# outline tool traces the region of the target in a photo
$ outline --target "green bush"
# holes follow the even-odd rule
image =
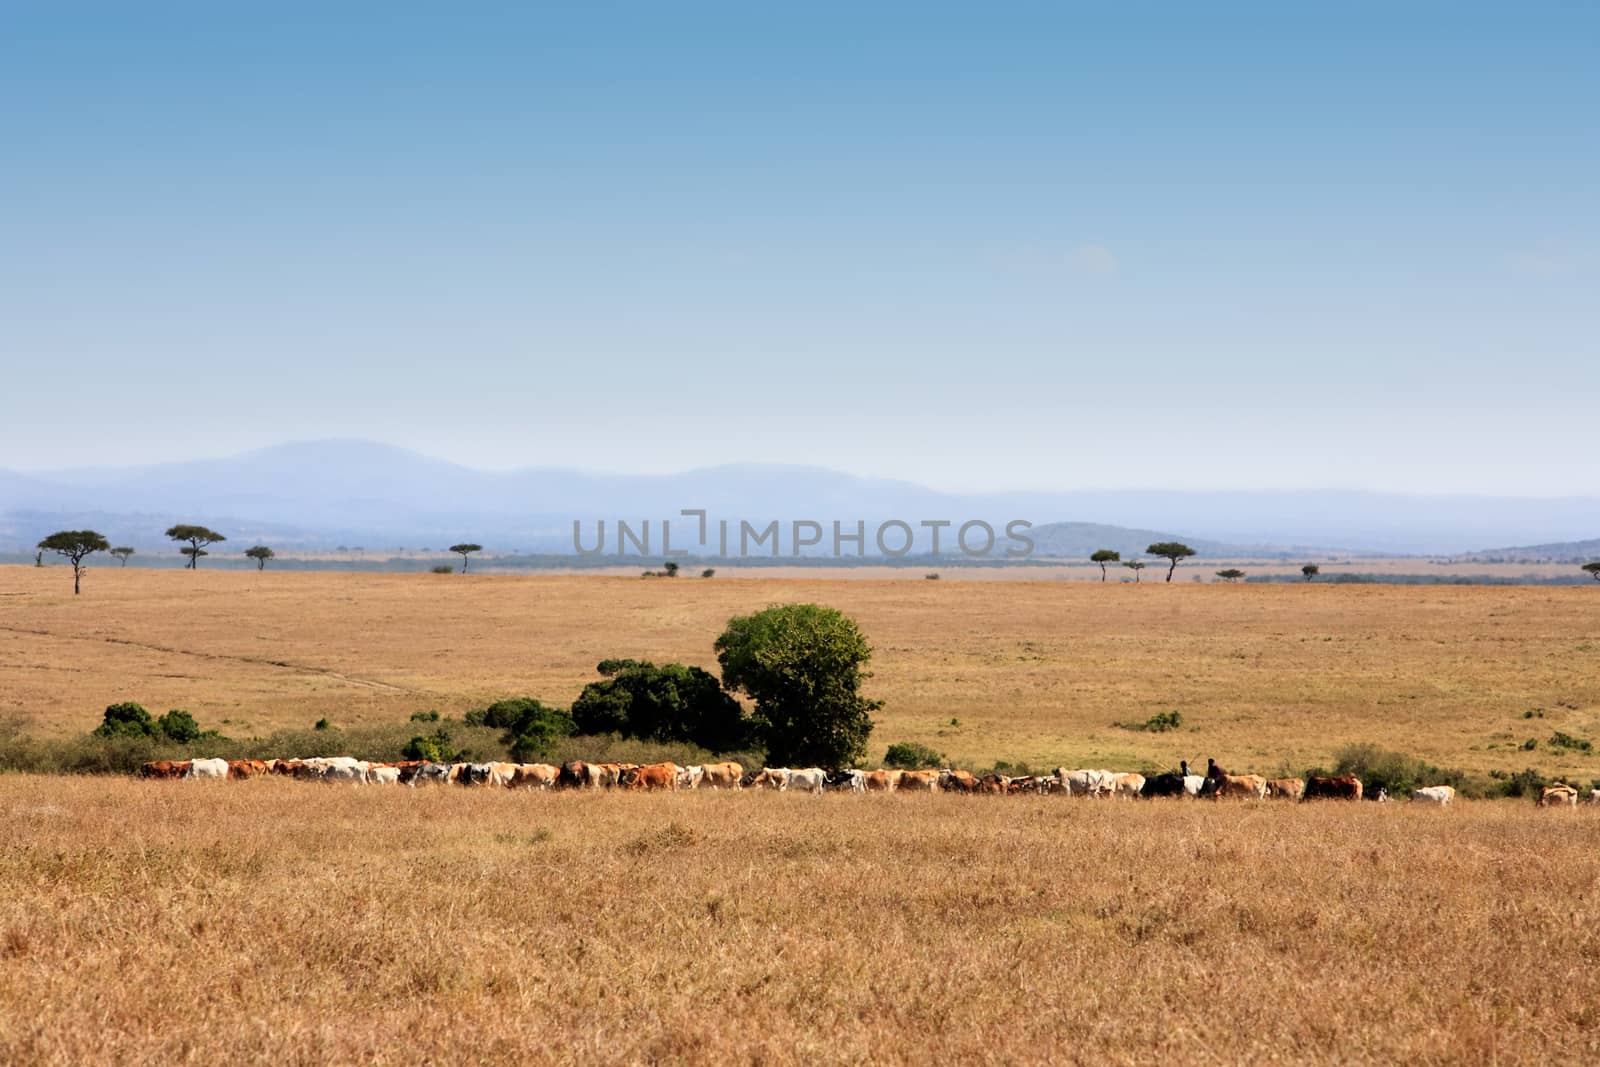
[[[1573,751],[1588,752],[1594,747],[1591,741],[1570,735],[1563,732],[1558,731],[1553,734],[1548,743],[1551,747]]]
[[[452,564],[441,564],[431,567],[431,573],[436,574],[453,574],[455,570]]]
[[[1368,795],[1374,795],[1382,787],[1394,798],[1408,797],[1416,788],[1435,785],[1450,785],[1462,791],[1466,778],[1461,771],[1441,768],[1416,757],[1383,749],[1373,744],[1357,744],[1344,747],[1336,755],[1335,775],[1353,775],[1360,778]],[[1312,770],[1307,775],[1324,773],[1319,770]]]
[[[415,722],[438,722],[440,719],[440,713],[435,710],[425,710],[414,712],[410,717],[410,721]]]
[[[333,725],[328,718],[320,718],[314,725],[313,729],[317,731],[326,731],[334,729]]]
[[[922,744],[911,742],[902,742],[889,745],[882,763],[885,768],[908,770],[937,769],[947,765],[946,756]]]
[[[450,733],[442,728],[430,736],[414,736],[401,750],[401,757],[406,760],[424,760],[432,762],[454,762],[460,754],[453,746]]]
[[[676,664],[657,666],[648,662],[623,659],[601,661],[596,670],[606,678],[587,685],[571,709],[576,730],[583,734],[611,734],[644,740],[689,743],[717,753],[747,747],[752,731],[739,703],[724,691],[718,679],[701,668]]]
[[[93,731],[94,735],[101,738],[134,737],[154,738],[157,734],[157,727],[146,709],[137,703],[125,702],[108,706],[104,711],[102,724]]]
[[[508,746],[512,760],[523,762],[545,759],[559,740],[574,733],[576,728],[572,716],[565,711],[545,705],[533,697],[520,697],[499,701],[485,708],[468,712],[464,719],[468,726],[488,727],[504,730],[500,743]]]
[[[170,740],[182,744],[188,744],[202,738],[202,732],[197,722],[189,712],[181,709],[172,709],[158,720],[157,724],[161,734]]]
[[[1142,723],[1114,723],[1120,728],[1130,730],[1148,732],[1164,732],[1180,729],[1184,721],[1180,711],[1174,711],[1158,713]]]

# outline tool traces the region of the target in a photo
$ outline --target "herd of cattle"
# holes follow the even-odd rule
[[[669,761],[646,765],[573,761],[561,765],[508,763],[374,762],[344,756],[305,759],[227,760],[219,758],[151,762],[142,766],[141,777],[160,779],[238,779],[275,775],[315,781],[419,786],[441,784],[538,789],[618,789],[648,791],[766,789],[782,792],[943,792],[981,794],[1033,793],[1088,797],[1170,797],[1304,800],[1331,799],[1389,801],[1386,789],[1367,796],[1359,777],[1345,776],[1269,779],[1255,774],[1231,775],[1211,760],[1204,775],[1193,773],[1184,761],[1178,771],[1149,775],[1101,770],[1059,768],[1053,774],[1012,777],[992,773],[979,776],[963,770],[843,770],[767,768],[747,773],[737,761],[683,767]],[[1545,786],[1537,800],[1540,806],[1577,806],[1580,792],[1570,785]],[[1410,800],[1417,803],[1448,807],[1457,797],[1453,786],[1441,785],[1415,789]],[[1600,805],[1600,788],[1588,791],[1587,803]]]

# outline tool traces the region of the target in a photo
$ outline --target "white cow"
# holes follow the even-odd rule
[[[699,787],[704,777],[704,769],[702,765],[680,766],[677,777],[677,788],[681,790],[693,790]]]
[[[1183,776],[1183,788],[1185,797],[1198,798],[1205,783],[1204,776],[1190,774]]]
[[[1412,802],[1438,805],[1442,807],[1450,805],[1454,801],[1457,791],[1449,785],[1436,786],[1419,788],[1412,793]]]
[[[370,763],[350,757],[326,757],[305,761],[315,768],[316,776],[321,780],[331,782],[348,782],[354,784],[366,784]]]
[[[225,779],[228,774],[228,763],[226,759],[220,758],[191,759],[189,769],[184,773],[183,778],[196,779]]]
[[[1068,796],[1082,796],[1097,797],[1111,793],[1114,787],[1115,776],[1111,772],[1103,770],[1083,769],[1070,771],[1065,768],[1058,768],[1055,774],[1062,781]]]
[[[790,770],[781,789],[808,792],[815,794],[823,793],[826,783],[826,774],[821,768],[808,768],[806,769]]]
[[[1600,788],[1595,788],[1590,791],[1587,798],[1587,803],[1593,805],[1600,805]]]
[[[389,785],[398,784],[400,771],[398,767],[386,766],[371,766],[367,773],[367,780],[369,784],[385,784]]]
[[[1112,787],[1113,794],[1118,797],[1127,798],[1137,798],[1141,793],[1145,783],[1145,776],[1138,773],[1121,773],[1114,776]]]
[[[409,778],[409,785],[414,788],[422,785],[435,784],[443,784],[451,781],[455,773],[455,765],[439,762],[428,762],[414,768]]]

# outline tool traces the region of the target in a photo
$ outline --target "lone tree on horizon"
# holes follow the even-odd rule
[[[1183,543],[1175,542],[1160,542],[1149,545],[1146,550],[1147,554],[1165,558],[1170,562],[1169,571],[1165,580],[1170,584],[1177,565],[1182,559],[1196,555],[1196,551]]]
[[[84,561],[93,552],[110,550],[109,542],[98,532],[90,530],[59,531],[47,537],[37,544],[40,561],[44,551],[52,551],[65,557],[71,562],[74,578],[74,595],[79,595],[81,574],[86,567]]]
[[[188,545],[180,549],[181,553],[190,559],[186,569],[197,569],[198,558],[210,554],[204,551],[206,546],[225,541],[225,536],[201,525],[179,524],[168,529],[164,535],[177,542],[188,542]]]
[[[1137,585],[1140,581],[1140,572],[1145,568],[1146,564],[1143,560],[1132,560],[1122,561],[1123,566],[1133,571],[1135,576],[1134,580]]]
[[[1229,568],[1215,572],[1217,576],[1226,582],[1233,583],[1237,582],[1245,576],[1245,572],[1236,568]]]
[[[1312,563],[1308,563],[1301,568],[1301,572],[1307,582],[1311,581],[1320,574],[1320,567],[1316,564]]]
[[[263,570],[266,562],[275,557],[275,553],[269,546],[257,545],[248,549],[243,553],[247,557],[253,559],[258,562],[258,571]]]
[[[461,555],[463,559],[462,574],[466,573],[468,568],[468,561],[470,553],[482,552],[482,546],[474,543],[461,543],[450,546],[449,551]]]
[[[120,560],[122,566],[125,567],[128,558],[135,553],[135,548],[126,546],[120,546],[109,549],[110,554]]]
[[[1583,564],[1582,569],[1593,577],[1596,581],[1600,581],[1600,561]]]
[[[1094,552],[1090,557],[1090,561],[1099,564],[1102,572],[1102,582],[1106,582],[1107,562],[1120,562],[1121,558],[1118,551],[1107,549],[1101,549]]]

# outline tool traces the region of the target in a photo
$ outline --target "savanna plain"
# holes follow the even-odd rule
[[[1395,805],[1089,801],[1037,796],[536,793],[323,786],[296,781],[148,782],[123,777],[0,775],[0,1062],[497,1062],[1095,1061],[1506,1063],[1592,1059],[1600,1049],[1600,810],[1538,810],[1528,801],[1463,801],[1446,811]],[[1534,766],[1588,784],[1600,760],[1546,737],[1593,738],[1600,723],[1600,599],[1588,588],[1117,585],[1015,582],[218,573],[95,568],[76,599],[60,568],[0,568],[0,714],[13,730],[58,737],[86,732],[116,700],[182,709],[236,737],[328,720],[356,727],[400,720],[425,707],[452,714],[513,694],[567,703],[613,655],[716,666],[711,644],[729,617],[783,601],[823,602],[855,617],[876,648],[867,693],[886,702],[870,747],[919,740],[972,767],[1000,760],[1152,770],[1213,755],[1230,769],[1271,774],[1327,762],[1342,745],[1369,742],[1478,774]],[[1159,733],[1125,728],[1176,709],[1183,728]]]

